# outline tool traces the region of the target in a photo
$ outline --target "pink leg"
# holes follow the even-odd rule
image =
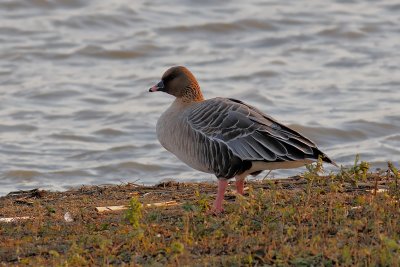
[[[236,183],[236,189],[239,194],[242,195],[244,194],[244,180],[236,180],[235,185]]]
[[[216,199],[214,203],[213,210],[215,213],[219,213],[223,211],[222,203],[224,198],[225,191],[228,184],[228,181],[224,179],[218,179],[218,191]]]
[[[236,190],[238,194],[243,195],[244,193],[244,183],[246,176],[247,175],[242,174],[241,175],[235,176],[236,183],[235,181],[236,186]]]

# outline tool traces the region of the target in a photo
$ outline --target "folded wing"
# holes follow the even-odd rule
[[[195,132],[196,136],[201,136],[205,146],[204,157],[215,158],[214,153],[217,151],[224,154],[229,154],[229,152],[243,161],[258,161],[273,162],[292,161],[308,159],[317,159],[321,155],[324,160],[331,163],[331,160],[318,149],[314,143],[297,132],[277,122],[257,109],[238,100],[223,98],[215,98],[204,101],[191,110],[187,117],[187,121],[190,126],[190,130]],[[218,150],[214,149],[217,145]]]

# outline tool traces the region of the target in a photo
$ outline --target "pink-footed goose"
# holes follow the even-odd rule
[[[244,179],[250,174],[255,175],[264,170],[295,168],[312,162],[321,157],[323,161],[337,165],[316,147],[313,142],[299,133],[283,125],[254,107],[235,99],[217,97],[212,99],[205,100],[195,77],[188,69],[182,66],[177,66],[169,69],[164,73],[160,82],[149,89],[150,92],[161,91],[177,97],[171,105],[159,118],[156,129],[159,142],[168,150],[189,166],[197,170],[208,173],[213,173],[218,179],[218,192],[213,208],[214,212],[218,213],[223,210],[222,205],[228,179],[235,177],[237,192],[243,195]]]

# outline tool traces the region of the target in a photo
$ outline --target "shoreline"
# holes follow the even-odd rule
[[[355,264],[380,265],[400,265],[400,207],[399,203],[400,193],[399,173],[388,171],[369,173],[359,163],[358,168],[324,176],[318,175],[318,167],[311,167],[304,175],[283,179],[252,181],[246,183],[247,190],[244,197],[235,194],[234,185],[230,185],[225,198],[226,209],[224,213],[216,216],[208,213],[216,192],[216,183],[189,183],[167,182],[152,186],[144,186],[133,184],[97,186],[87,186],[63,192],[36,190],[11,194],[0,198],[0,218],[29,217],[8,222],[0,222],[0,265],[108,265],[242,265],[351,265]],[[122,206],[123,210],[100,212],[95,207]],[[174,202],[171,206],[145,206],[148,204]]]

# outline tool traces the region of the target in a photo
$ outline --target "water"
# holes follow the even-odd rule
[[[326,153],[340,164],[347,165],[352,163],[357,153],[376,167],[384,167],[388,160],[400,163],[400,4],[396,1],[229,1],[223,5],[208,1],[162,1],[4,0],[0,5],[0,195],[18,189],[42,188],[60,190],[83,184],[99,184],[129,182],[152,184],[164,179],[173,178],[189,181],[214,178],[210,175],[197,172],[182,164],[160,146],[155,135],[156,120],[172,101],[172,97],[161,93],[148,94],[148,88],[158,81],[163,72],[172,65],[184,65],[190,68],[197,77],[206,97],[224,96],[241,99],[302,132],[316,142]],[[275,176],[285,175],[289,172],[274,172]]]

